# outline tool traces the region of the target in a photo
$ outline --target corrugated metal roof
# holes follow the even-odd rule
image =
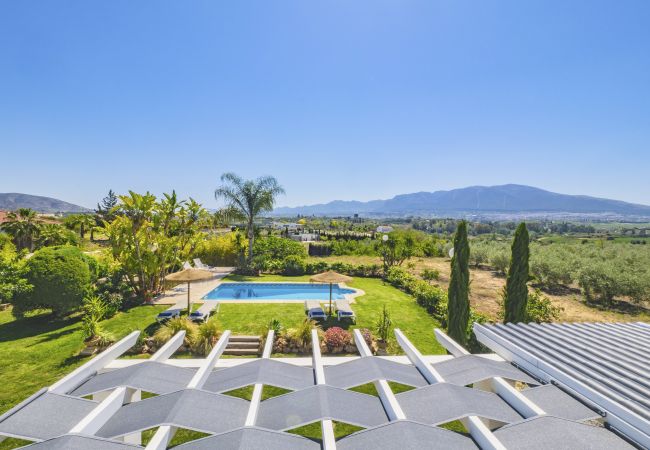
[[[480,341],[505,358],[512,360],[542,379],[558,383],[564,389],[593,403],[606,414],[606,419],[635,441],[650,442],[650,325],[643,323],[563,323],[559,324],[517,324],[475,325],[474,329]]]

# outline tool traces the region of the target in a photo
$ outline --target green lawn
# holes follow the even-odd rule
[[[1,311],[0,319],[0,379],[4,385],[12,388],[0,390],[0,414],[41,388],[51,384],[88,359],[76,355],[84,347],[80,327],[80,319],[79,315],[52,321],[48,313],[39,314],[16,321],[10,311]],[[118,314],[112,318],[102,323],[104,329],[119,339],[136,329],[144,329],[154,323],[155,315],[166,308],[162,306],[140,306]]]
[[[0,378],[4,385],[12,388],[0,390],[0,414],[42,388],[53,383],[88,359],[77,355],[84,346],[80,328],[80,318],[78,314],[62,319],[54,319],[45,312],[18,320],[12,316],[10,311],[1,311],[0,317]],[[433,331],[439,324],[420,307],[413,298],[377,279],[356,278],[350,285],[365,291],[365,295],[358,297],[352,306],[357,316],[357,324],[340,323],[331,318],[326,325],[337,325],[347,328],[368,328],[372,330],[385,303],[392,316],[393,326],[401,329],[423,354],[443,354],[444,350],[435,339]],[[222,304],[217,317],[223,329],[230,329],[236,334],[262,334],[266,332],[266,326],[271,319],[279,319],[284,327],[295,327],[305,319],[303,304]],[[118,314],[114,317],[102,323],[103,329],[119,339],[136,329],[145,330],[150,334],[155,330],[155,316],[167,306],[139,306]],[[308,277],[269,276],[259,277],[229,276],[229,281],[307,281]],[[316,439],[320,437],[319,424],[312,424],[293,431]],[[335,424],[337,437],[357,431],[356,427],[346,424]],[[286,391],[265,385],[264,398],[280,395]],[[13,439],[0,442],[0,450],[13,448],[17,445]],[[244,398],[249,394],[250,388],[244,388],[239,392],[230,393]],[[389,344],[389,352],[400,353],[399,348],[394,341]],[[373,393],[374,385],[358,387],[361,392]],[[195,433],[187,431],[188,437],[181,433],[178,438],[196,438]]]
[[[424,354],[446,354],[445,350],[437,343],[432,330],[440,324],[417,304],[412,297],[378,279],[364,278],[355,278],[349,285],[363,290],[366,294],[356,298],[352,305],[357,317],[356,326],[347,322],[339,323],[335,318],[325,325],[333,324],[347,328],[367,328],[373,331],[385,303],[393,320],[393,327],[400,328],[418,349]],[[303,304],[245,304],[223,303],[220,308],[218,319],[223,329],[230,329],[235,334],[263,334],[270,320],[276,318],[287,328],[296,327],[305,317]],[[260,277],[229,276],[226,281],[308,281],[309,276],[295,277],[288,277],[276,275],[267,275]],[[389,350],[393,353],[400,353],[400,349],[395,345],[394,340],[389,345]]]

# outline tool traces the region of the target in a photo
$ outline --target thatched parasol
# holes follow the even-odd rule
[[[191,313],[190,296],[190,283],[196,281],[201,281],[213,278],[214,274],[210,271],[201,269],[193,268],[189,268],[168,275],[164,278],[169,281],[174,281],[187,282],[187,293],[188,315]]]
[[[325,283],[329,283],[330,290],[329,307],[329,315],[332,316],[332,287],[334,283],[344,283],[351,282],[352,278],[348,276],[329,270],[329,271],[318,274],[311,277],[310,281],[314,282]]]

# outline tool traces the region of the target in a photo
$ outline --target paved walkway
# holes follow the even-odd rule
[[[226,276],[233,272],[235,268],[231,267],[219,267],[215,269],[215,276],[211,279],[204,281],[192,282],[190,292],[190,302],[198,302],[202,297],[219,285]],[[176,305],[180,308],[187,308],[187,283],[182,283],[172,289],[170,289],[153,300],[154,304],[167,305]]]

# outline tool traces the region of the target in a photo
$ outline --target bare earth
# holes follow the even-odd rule
[[[555,304],[563,308],[560,320],[565,322],[606,321],[650,321],[650,311],[646,310],[639,312],[625,312],[605,311],[585,304],[578,289],[571,289],[567,294],[557,295],[545,293]],[[505,277],[488,270],[476,269],[470,269],[471,280],[470,289],[470,302],[477,311],[488,316],[493,320],[497,320],[500,295],[505,284]],[[446,258],[416,258],[404,263],[404,267],[408,269],[418,276],[425,267],[439,270],[440,278],[436,283],[446,289],[448,286],[450,270],[450,260]],[[380,258],[369,256],[335,256],[324,258],[314,258],[318,260],[325,260],[331,263],[337,261],[355,264],[380,264]]]

